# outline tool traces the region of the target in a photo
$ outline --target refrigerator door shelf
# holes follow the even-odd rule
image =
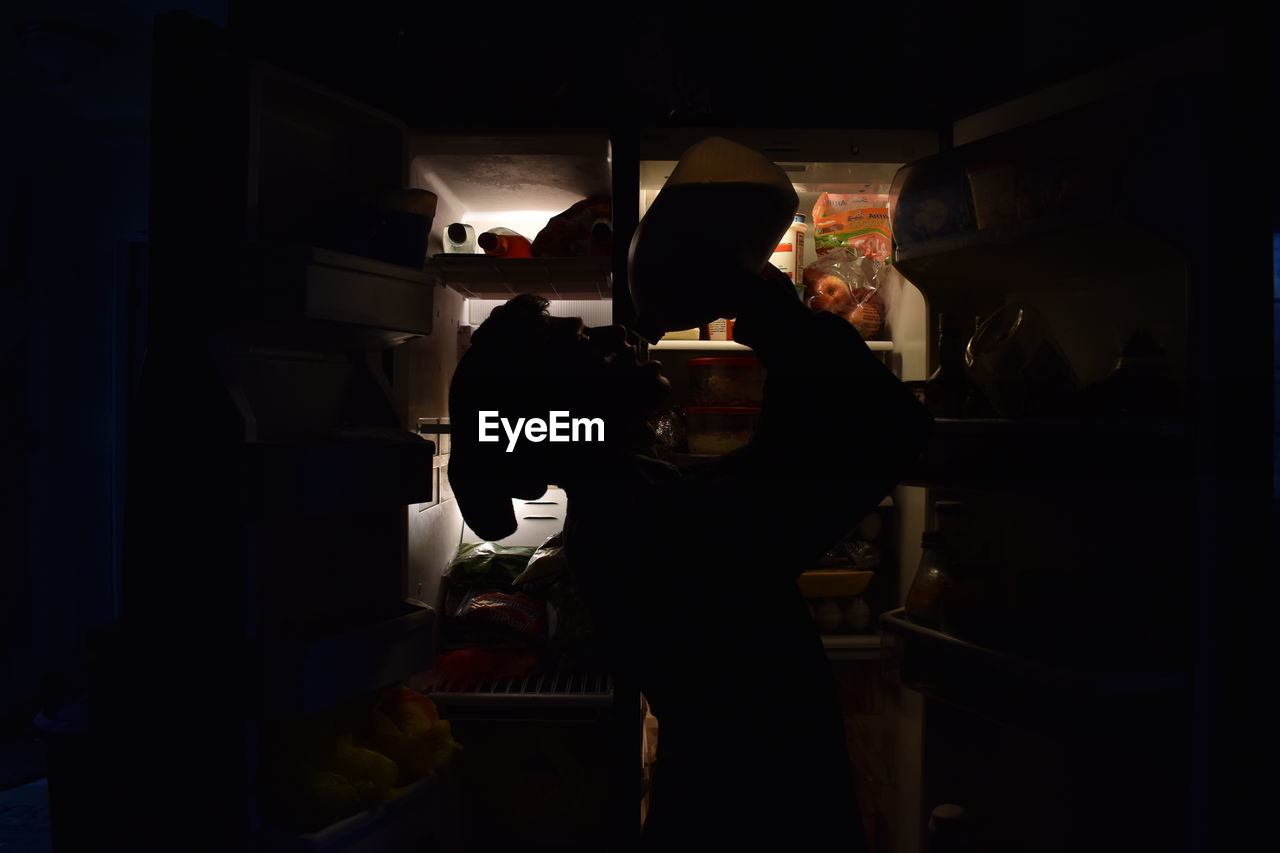
[[[256,286],[246,294],[237,314],[237,325],[251,329],[265,326],[276,336],[293,331],[292,338],[307,338],[330,349],[382,349],[432,332],[434,295],[431,276],[422,270],[312,246],[271,252],[256,262]]]
[[[378,853],[412,853],[424,849],[434,837],[435,807],[439,785],[438,776],[433,774],[408,787],[401,799],[381,804],[372,809],[363,811],[318,831],[294,836],[265,835],[260,849],[266,853]]]
[[[880,620],[890,660],[902,685],[917,692],[970,710],[1000,722],[1068,736],[1093,730],[1092,722],[1106,715],[1112,723],[1121,718],[1139,724],[1189,696],[1189,676],[1183,672],[1106,671],[1095,661],[1082,660],[1078,668],[1051,666],[973,643],[908,621],[903,608],[881,615]]]
[[[260,712],[266,719],[280,719],[316,713],[339,703],[401,681],[429,669],[434,659],[434,636],[435,610],[425,605],[403,602],[400,616],[301,643],[266,644],[257,656],[260,666]]]
[[[247,491],[253,512],[264,515],[288,514],[310,516],[389,509],[435,500],[433,471],[435,443],[406,432],[404,441],[298,443],[276,442],[252,442],[246,445],[248,477]]]
[[[1100,482],[1147,477],[1166,478],[1185,469],[1186,452],[1195,442],[1187,422],[1176,418],[1134,418],[1123,419],[1049,418],[1005,419],[936,419],[933,435],[915,470],[903,481],[907,485],[1041,492],[1047,488],[1094,488]]]
[[[829,661],[880,661],[884,655],[882,638],[879,634],[823,635],[822,640]]]

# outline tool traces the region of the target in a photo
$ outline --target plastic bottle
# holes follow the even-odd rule
[[[477,254],[476,234],[473,227],[463,223],[452,223],[445,229],[443,237],[443,253],[472,254]]]
[[[786,173],[758,151],[717,136],[699,142],[686,151],[637,227],[629,251],[629,282],[637,313],[633,328],[647,340],[658,340],[664,332],[703,326],[724,314],[725,290],[746,276],[759,276],[793,220],[799,199]]]
[[[770,258],[770,263],[788,276],[794,284],[800,284],[798,277],[804,268],[804,246],[807,229],[804,214],[796,213],[792,224]]]
[[[613,252],[613,233],[611,225],[608,221],[602,219],[596,221],[591,228],[588,253],[592,257],[611,257]]]
[[[936,531],[928,531],[922,535],[923,553],[916,573],[906,597],[905,607],[907,618],[914,623],[936,630],[945,630],[944,607],[946,594],[952,584],[943,535]]]
[[[531,243],[518,233],[506,228],[495,227],[479,235],[477,242],[485,254],[496,257],[513,258],[532,258]]]

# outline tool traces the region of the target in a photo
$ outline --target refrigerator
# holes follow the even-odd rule
[[[1239,536],[1243,495],[1220,488],[1240,446],[1201,439],[1234,424],[1242,405],[1223,392],[1241,347],[1199,298],[1221,279],[1221,220],[1208,221],[1231,194],[1205,176],[1222,149],[1206,67],[1171,49],[965,117],[945,134],[928,129],[789,127],[408,126],[399,117],[258,58],[219,28],[178,13],[157,18],[149,351],[131,444],[123,627],[94,712],[111,735],[99,758],[131,781],[88,808],[104,834],[127,833],[142,847],[226,850],[474,850],[497,844],[557,842],[562,849],[632,849],[640,831],[647,773],[662,724],[644,711],[637,687],[606,671],[547,673],[459,688],[429,686],[463,746],[450,765],[395,800],[310,832],[287,831],[265,805],[258,773],[270,732],[391,684],[421,684],[436,659],[442,580],[467,531],[448,486],[448,382],[469,334],[500,301],[527,291],[549,298],[553,314],[627,324],[634,315],[626,285],[628,238],[684,149],[707,136],[720,135],[761,150],[791,176],[806,216],[822,193],[868,194],[888,200],[896,245],[881,286],[885,328],[869,346],[902,381],[922,387],[939,365],[938,314],[989,320],[1012,302],[1050,331],[1035,353],[1067,366],[1073,395],[1106,381],[1135,331],[1155,339],[1175,393],[1157,415],[1079,414],[1077,395],[1057,408],[1010,402],[995,417],[943,417],[918,466],[878,509],[872,619],[823,636],[839,691],[871,850],[907,853],[929,849],[931,812],[942,803],[962,806],[980,851],[1169,848],[1201,845],[1218,812],[1207,786],[1220,778],[1225,641],[1223,536]],[[966,545],[995,572],[1000,630],[958,635],[923,625],[904,610],[940,500],[964,503]],[[603,194],[612,198],[612,257],[506,259],[442,253],[442,227],[453,222],[531,232],[576,201]],[[438,199],[422,266],[377,259],[356,218],[333,224],[372,188],[430,190]],[[734,341],[671,340],[648,346],[686,404],[690,358],[750,355]],[[522,528],[506,543],[538,544],[563,522],[563,494],[515,506]],[[1210,57],[1223,46],[1210,37],[1196,44]]]

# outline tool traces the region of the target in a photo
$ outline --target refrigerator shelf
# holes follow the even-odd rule
[[[258,682],[260,686],[259,711],[266,719],[279,719],[316,713],[346,700],[372,692],[430,668],[434,658],[434,609],[420,603],[402,602],[398,616],[303,642],[281,643],[265,642],[256,657],[260,668]]]
[[[548,258],[498,258],[486,255],[436,254],[429,261],[428,270],[434,273],[442,283],[470,298],[489,299],[508,299],[521,293],[534,293],[548,299],[594,300],[612,299],[612,259],[605,257]]]
[[[1189,423],[1176,418],[1150,418],[957,419],[938,418],[930,442],[914,470],[903,480],[905,485],[990,489],[1015,489],[1040,488],[1047,484],[1061,486],[1096,484],[1100,478],[1169,477],[1185,470],[1185,461],[1194,444]]]
[[[877,634],[823,634],[822,640],[828,659],[834,661],[879,660],[882,656],[882,637]]]
[[[728,351],[751,352],[750,348],[743,344],[732,341],[674,340],[662,340],[649,345],[649,351],[678,351],[682,350],[703,351]],[[889,352],[893,351],[894,346],[892,341],[866,341],[868,348],[873,352]]]
[[[315,832],[293,835],[264,832],[259,849],[266,853],[416,853],[433,839],[436,813],[435,805],[438,787],[438,775],[434,773],[409,786],[400,799],[380,804]]]
[[[521,704],[592,706],[604,707],[612,704],[614,687],[612,677],[608,672],[599,670],[577,671],[549,671],[534,671],[526,676],[489,679],[476,684],[463,685],[448,681],[437,682],[428,693],[441,707],[459,706]]]
[[[393,346],[411,338],[430,334],[433,326],[434,284],[427,271],[317,247],[293,247],[266,253],[254,265],[257,286],[248,292],[237,316],[253,318],[247,323],[236,322],[259,339],[265,330],[271,340],[310,342],[333,348],[378,349]]]
[[[1004,723],[1051,727],[1077,724],[1100,713],[1140,717],[1151,706],[1166,708],[1178,696],[1188,694],[1190,682],[1187,672],[1111,670],[1084,659],[1079,667],[1053,666],[989,648],[907,621],[903,607],[881,615],[880,621],[888,653],[903,687]]]

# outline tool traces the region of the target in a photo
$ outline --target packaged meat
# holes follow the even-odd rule
[[[549,257],[608,256],[611,250],[611,203],[609,198],[600,196],[579,201],[563,212],[552,217],[531,243],[533,257]]]

